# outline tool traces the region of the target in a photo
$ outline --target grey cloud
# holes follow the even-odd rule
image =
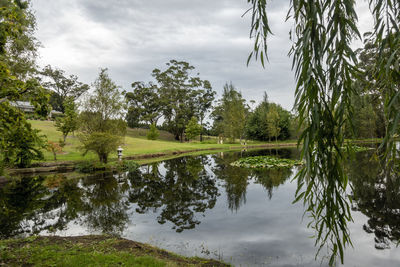
[[[52,64],[78,76],[85,82],[90,83],[95,79],[100,67],[108,67],[113,79],[127,90],[133,81],[147,81],[151,79],[151,71],[155,68],[163,68],[170,59],[184,60],[195,66],[201,77],[210,80],[214,89],[221,95],[223,83],[231,81],[239,88],[247,99],[261,100],[263,91],[267,90],[271,100],[278,102],[289,110],[293,105],[294,86],[291,62],[287,55],[291,45],[288,34],[292,22],[285,22],[289,1],[276,0],[269,2],[269,18],[274,35],[269,40],[269,62],[264,70],[259,62],[251,62],[250,67],[246,66],[247,57],[252,48],[252,43],[249,39],[250,21],[250,13],[242,19],[242,15],[250,6],[246,0],[191,0],[117,0],[111,1],[81,0],[59,1],[33,0],[33,7],[36,11],[38,23],[38,38],[43,42],[41,65]]]

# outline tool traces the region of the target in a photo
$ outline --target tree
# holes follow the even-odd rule
[[[155,123],[154,123],[150,125],[150,129],[147,135],[147,139],[150,140],[156,140],[159,136],[159,131],[158,131],[156,126]]]
[[[142,82],[134,82],[132,84],[133,92],[128,92],[124,95],[128,105],[127,121],[129,127],[138,127],[140,124],[140,122],[144,122],[148,124],[148,125],[157,124],[157,122],[162,115],[162,110],[161,97],[158,92],[159,91],[156,85],[152,83],[146,84]]]
[[[58,131],[62,132],[63,136],[63,140],[65,144],[66,141],[66,137],[67,137],[69,133],[73,132],[78,129],[78,116],[75,104],[72,98],[67,98],[64,103],[64,115],[60,117],[59,116],[56,120],[55,126]]]
[[[192,140],[194,139],[201,134],[202,130],[202,127],[198,122],[196,117],[192,117],[188,124],[187,124],[185,132],[188,140]]]
[[[74,75],[66,76],[64,71],[60,69],[47,65],[42,71],[42,75],[49,78],[51,81],[44,82],[44,86],[49,89],[53,90],[50,101],[53,109],[60,111],[64,113],[65,109],[64,103],[68,97],[72,98],[74,101],[78,98],[89,89],[88,85],[78,81],[78,77]]]
[[[80,116],[81,123],[79,137],[85,154],[89,151],[95,152],[98,156],[100,161],[107,164],[108,156],[112,151],[116,151],[117,147],[121,144],[122,138],[126,132],[126,123],[122,120],[124,103],[122,99],[121,99],[119,87],[112,81],[107,72],[107,69],[101,69],[98,77],[93,84],[94,92],[85,99],[82,106],[83,110]]]
[[[2,166],[9,164],[16,164],[21,167],[29,166],[31,160],[40,159],[44,156],[40,151],[44,142],[42,137],[38,135],[38,131],[32,130],[30,125],[26,120],[24,115],[11,102],[23,99],[31,102],[35,109],[35,113],[40,116],[47,116],[49,109],[47,104],[48,100],[48,96],[35,77],[34,69],[35,65],[37,43],[32,34],[35,29],[35,19],[29,8],[29,2],[15,1],[7,1],[1,0],[0,5],[0,116],[0,173],[2,170]]]
[[[212,106],[212,102],[213,102],[215,98],[216,92],[212,90],[211,84],[208,81],[204,81],[204,89],[200,89],[198,97],[196,99],[196,107],[198,116],[200,120],[201,131],[200,134],[200,141],[202,141],[203,134],[203,130],[204,120],[207,113],[211,108]]]
[[[303,0],[290,1],[290,6],[287,18],[293,20],[295,31],[289,34],[294,43],[290,53],[293,58],[296,82],[296,106],[300,124],[306,126],[299,141],[302,145],[302,158],[307,162],[298,176],[297,202],[301,199],[310,207],[308,211],[314,219],[312,227],[317,231],[316,244],[322,246],[331,244],[331,256],[329,264],[333,265],[338,254],[343,264],[344,247],[351,243],[347,223],[351,218],[350,208],[345,198],[348,178],[344,169],[345,156],[342,152],[342,147],[346,146],[344,138],[345,122],[352,120],[352,108],[351,97],[354,92],[353,80],[357,79],[358,71],[356,64],[357,59],[351,45],[355,38],[362,39],[357,26],[356,0],[307,1]],[[389,161],[396,153],[393,137],[399,129],[400,115],[398,111],[400,100],[398,89],[400,71],[398,67],[400,63],[400,15],[400,2],[391,0],[370,0],[370,5],[374,18],[374,29],[375,43],[379,55],[379,59],[373,72],[377,82],[386,88],[383,94],[385,114],[387,124],[385,138],[381,147],[385,152],[384,157]],[[267,14],[267,0],[248,0],[252,5],[251,11],[252,16],[250,36],[255,38],[254,50],[250,53],[248,61],[253,57],[259,57],[263,66],[267,53],[267,38],[272,33]]]
[[[243,139],[246,122],[246,118],[248,109],[242,96],[240,92],[238,92],[232,83],[228,84],[226,83],[224,86],[224,90],[222,98],[218,106],[214,109],[213,116],[218,120],[214,120],[214,128],[220,129],[225,137],[228,137],[232,142],[237,138]]]
[[[189,73],[195,69],[188,62],[172,60],[165,65],[169,66],[166,70],[162,71],[158,69],[153,70],[152,75],[158,83],[158,94],[162,97],[161,101],[163,116],[165,120],[164,125],[170,132],[174,134],[176,139],[183,141],[183,136],[185,128],[188,122],[193,116],[202,117],[209,108],[211,95],[215,94],[211,90],[211,84],[206,80],[201,80],[198,74],[194,76]]]
[[[54,161],[57,161],[57,153],[58,153],[62,152],[62,148],[65,143],[59,142],[48,141],[47,144],[47,150],[53,153]]]
[[[275,106],[274,105],[269,108],[266,118],[267,122],[267,128],[269,135],[270,139],[271,137],[275,137],[275,141],[277,141],[277,138],[281,130],[281,129],[279,126],[280,117],[278,112]]]

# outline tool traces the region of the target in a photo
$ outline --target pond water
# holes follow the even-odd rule
[[[230,166],[231,162],[242,156],[263,155],[275,155],[286,158],[299,158],[296,149],[281,149],[244,152],[227,152],[210,155],[184,157],[144,166],[134,173],[89,175],[83,178],[65,180],[62,174],[47,176],[25,177],[0,188],[0,238],[35,234],[68,236],[106,233],[119,235],[125,238],[152,244],[183,255],[216,258],[240,266],[326,266],[329,252],[324,248],[315,260],[317,249],[314,245],[313,230],[306,227],[310,219],[305,215],[302,203],[292,204],[297,186],[293,179],[298,169],[262,170],[248,170]],[[353,245],[345,250],[344,266],[400,266],[400,249],[396,247],[400,236],[400,179],[386,177],[380,172],[379,164],[371,159],[371,153],[362,152],[347,166],[353,190],[348,192],[353,197],[352,210],[353,222],[348,224]]]

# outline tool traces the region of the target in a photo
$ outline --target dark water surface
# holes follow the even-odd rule
[[[298,152],[293,149],[265,150],[240,153],[220,153],[213,155],[184,157],[141,167],[137,172],[116,175],[106,174],[97,174],[78,179],[65,180],[62,174],[49,176],[25,177],[0,188],[0,238],[35,234],[68,236],[106,233],[120,235],[125,238],[148,243],[188,256],[210,257],[224,260],[238,266],[321,266],[325,266],[327,261],[322,261],[328,251],[323,249],[317,259],[312,230],[307,228],[308,216],[303,217],[304,208],[301,203],[293,204],[297,182],[292,180],[298,169],[264,170],[249,170],[233,167],[228,164],[242,156],[272,154],[287,158],[298,158]],[[349,191],[354,200],[352,206],[354,222],[348,223],[354,248],[348,247],[345,252],[344,266],[400,266],[400,250],[396,245],[400,237],[400,179],[387,179],[380,171],[379,164],[371,160],[371,153],[357,153],[357,159],[349,165],[349,174],[353,189]]]

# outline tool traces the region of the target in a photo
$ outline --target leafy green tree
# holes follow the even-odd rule
[[[152,83],[146,84],[142,82],[134,82],[132,84],[133,92],[128,92],[124,95],[128,105],[127,121],[129,127],[138,127],[140,124],[140,122],[144,122],[149,125],[156,124],[159,119],[162,115],[162,109],[161,96],[159,95],[157,85]]]
[[[155,123],[154,123],[150,125],[150,127],[149,131],[147,135],[147,139],[150,140],[156,140],[159,136],[159,132],[157,128]]]
[[[194,76],[190,74],[195,68],[187,62],[172,60],[165,65],[169,66],[166,70],[162,71],[158,69],[153,70],[152,75],[158,83],[158,93],[161,97],[162,113],[165,120],[164,125],[170,132],[174,134],[176,139],[183,141],[183,135],[187,124],[192,117],[195,116],[203,118],[205,113],[209,108],[212,93],[210,83],[206,80],[201,80],[198,74]]]
[[[214,127],[222,131],[223,135],[228,138],[233,142],[237,138],[241,139],[244,137],[246,121],[246,117],[248,112],[248,108],[240,92],[238,92],[232,83],[228,84],[226,83],[224,86],[224,90],[222,98],[218,106],[214,110],[213,115],[216,120],[214,120]]]
[[[5,126],[5,130],[2,134],[1,158],[3,166],[13,166],[15,165],[21,168],[30,166],[32,160],[39,160],[43,159],[43,154],[41,150],[46,147],[44,136],[39,135],[39,130],[33,129],[29,123],[26,120],[22,112],[18,110],[10,108],[3,109],[4,105],[0,105],[0,117]],[[13,127],[8,128],[10,125]]]
[[[59,116],[56,120],[55,126],[58,131],[62,132],[63,136],[63,140],[65,144],[66,141],[66,137],[67,137],[69,133],[76,131],[78,128],[78,114],[76,108],[75,101],[71,98],[67,98],[64,103],[64,115],[60,117]]]
[[[271,105],[271,106],[268,111],[266,118],[267,122],[267,128],[269,135],[270,139],[271,137],[275,137],[275,141],[277,141],[277,138],[281,130],[281,129],[279,126],[280,117],[278,112],[275,106]]]
[[[200,122],[201,129],[200,136],[200,141],[203,141],[203,137],[204,121],[205,117],[212,107],[212,104],[215,98],[216,92],[212,90],[211,84],[207,81],[204,81],[204,89],[200,89],[198,97],[196,99],[196,106],[197,112]]]
[[[60,69],[47,65],[42,71],[42,75],[48,78],[48,81],[44,82],[43,83],[45,87],[51,89],[53,92],[50,99],[50,103],[54,109],[65,113],[65,102],[68,97],[76,100],[84,93],[89,89],[88,85],[78,81],[78,77],[74,75],[66,76],[64,71]]]
[[[268,130],[268,120],[267,116],[270,109],[276,110],[279,116],[278,126],[280,130],[277,137],[279,139],[284,140],[290,137],[291,125],[292,117],[289,111],[286,110],[279,105],[274,103],[269,103],[267,94],[265,92],[263,101],[249,114],[247,119],[246,126],[246,134],[248,138],[255,140],[265,141],[270,139],[276,136],[271,136]]]
[[[21,167],[29,166],[32,159],[42,159],[42,154],[40,150],[43,146],[43,139],[38,135],[38,131],[32,130],[30,124],[25,120],[25,115],[21,112],[13,105],[13,101],[22,100],[30,101],[35,108],[35,113],[40,116],[47,116],[49,109],[47,104],[48,100],[48,96],[35,77],[34,69],[35,65],[37,43],[33,36],[35,28],[35,19],[29,8],[29,2],[15,1],[7,1],[1,0],[0,5],[0,112],[0,173],[3,165],[16,164]]]
[[[198,125],[198,121],[196,117],[192,117],[190,121],[188,123],[185,130],[186,136],[188,140],[193,140],[202,133],[202,127],[199,123]]]
[[[107,69],[101,69],[98,77],[93,84],[94,92],[86,98],[82,105],[83,111],[80,115],[80,133],[78,136],[81,142],[85,154],[90,151],[95,152],[98,156],[100,161],[107,164],[108,156],[111,152],[116,151],[117,147],[122,143],[122,138],[126,132],[126,123],[122,120],[124,103],[120,93],[119,87],[112,81],[107,72]]]

